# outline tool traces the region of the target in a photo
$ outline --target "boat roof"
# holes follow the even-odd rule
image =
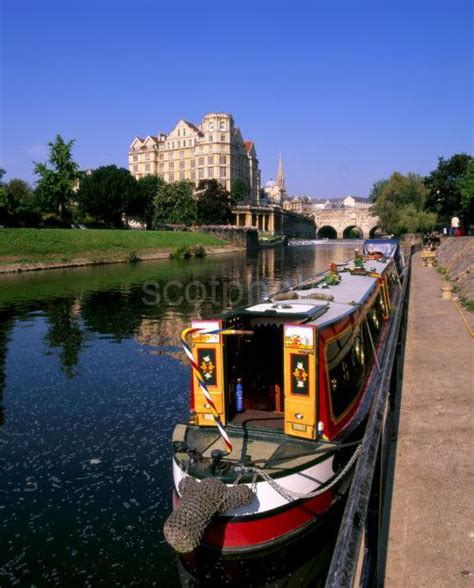
[[[340,279],[338,284],[328,286],[324,280],[324,274],[318,274],[311,280],[296,285],[283,293],[278,293],[264,302],[248,307],[239,313],[255,318],[255,324],[261,324],[265,322],[299,322],[321,327],[340,319],[344,316],[351,313],[360,305],[364,304],[377,284],[377,279],[386,269],[392,260],[390,258],[381,260],[364,260],[364,269],[369,273],[365,275],[358,275],[349,271],[355,269],[354,260],[338,266]]]

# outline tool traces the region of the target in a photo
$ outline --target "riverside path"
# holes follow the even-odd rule
[[[452,300],[440,299],[441,276],[432,268],[423,267],[419,252],[413,258],[403,385],[401,404],[385,581],[387,587],[420,587],[469,586],[474,580],[473,457],[474,453],[473,414],[473,389],[474,341]]]

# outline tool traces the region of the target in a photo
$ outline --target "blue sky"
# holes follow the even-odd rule
[[[126,167],[128,148],[134,136],[170,130],[181,117],[197,123],[205,112],[222,110],[233,114],[245,137],[255,140],[263,182],[275,176],[279,151],[283,154],[289,193],[321,197],[351,194],[366,197],[373,182],[396,171],[426,173],[436,167],[438,157],[464,151],[473,153],[473,3],[451,0],[345,2],[257,0],[202,2],[124,0],[35,2],[0,0],[2,13],[1,166],[7,170],[6,180],[19,176],[33,182],[32,162],[46,159],[47,144],[58,132],[67,139],[76,138],[74,155],[82,169],[114,163]]]

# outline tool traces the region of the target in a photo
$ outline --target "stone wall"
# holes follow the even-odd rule
[[[192,228],[192,230],[213,234],[213,235],[226,241],[237,247],[249,249],[257,249],[259,246],[258,231],[252,228],[220,225],[212,225],[208,226],[197,226]]]

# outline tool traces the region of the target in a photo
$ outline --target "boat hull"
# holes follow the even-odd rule
[[[309,531],[344,493],[350,484],[351,472],[348,472],[337,484],[325,490],[321,487],[321,493],[316,496],[294,500],[289,500],[283,497],[264,479],[254,484],[246,484],[254,489],[255,497],[248,506],[229,511],[223,515],[214,517],[207,527],[202,538],[201,544],[228,554],[266,549],[300,535]],[[332,455],[326,459],[287,476],[281,477],[274,481],[282,488],[290,489],[303,495],[308,494],[334,479],[334,459]],[[179,483],[185,474],[175,461],[174,466],[175,487],[179,489]],[[177,509],[181,501],[175,488],[173,493],[173,508]],[[347,455],[344,462],[348,461]]]
[[[335,501],[335,496],[330,490],[320,496],[306,500],[297,501],[285,508],[268,511],[261,515],[231,518],[227,517],[215,517],[207,528],[200,544],[209,548],[216,549],[227,554],[236,554],[259,549],[266,549],[309,531],[330,508]],[[173,497],[173,504],[175,509],[179,504],[179,498],[175,491]]]

